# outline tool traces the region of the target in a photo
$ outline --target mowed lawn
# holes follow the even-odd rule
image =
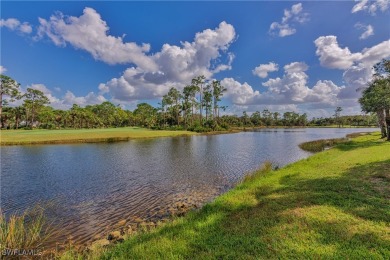
[[[133,236],[121,243],[103,251],[102,259],[390,259],[390,143],[379,139],[379,133],[363,136],[346,143],[275,171],[259,171],[232,190],[201,209],[153,230]]]
[[[93,142],[122,141],[130,139],[143,138],[166,137],[171,136],[193,135],[197,133],[186,131],[178,131],[152,130],[135,127],[126,127],[124,128],[91,129],[82,129],[76,130],[72,129],[66,130],[4,130],[0,131],[1,141],[1,145],[29,144],[48,143],[74,143]]]

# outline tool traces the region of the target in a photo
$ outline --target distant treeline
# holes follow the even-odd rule
[[[370,115],[342,116],[338,115],[333,118],[315,118],[308,120],[307,115],[290,111],[282,114],[265,109],[261,112],[257,111],[250,115],[244,111],[242,115],[220,115],[220,110],[227,109],[219,103],[226,89],[220,82],[215,80],[207,82],[204,76],[200,76],[192,80],[191,84],[185,87],[182,92],[173,87],[164,95],[157,108],[147,103],[140,103],[134,111],[126,110],[107,101],[100,104],[82,107],[75,104],[68,110],[55,109],[49,105],[49,100],[42,91],[30,88],[22,95],[18,90],[19,85],[9,77],[2,75],[3,95],[5,87],[9,86],[8,96],[12,99],[22,100],[23,104],[15,107],[7,106],[7,99],[2,96],[4,106],[1,106],[1,128],[12,129],[24,128],[29,129],[36,128],[53,129],[72,128],[76,129],[85,128],[103,128],[114,127],[137,126],[155,129],[185,129],[196,132],[226,130],[232,127],[259,127],[284,126],[288,127],[297,126],[303,127],[308,125],[315,126],[344,125],[364,126],[376,124],[376,117]]]
[[[333,125],[352,126],[369,126],[376,125],[377,119],[376,115],[367,115],[341,116],[338,118],[313,118],[309,121],[306,114],[301,114],[294,112],[286,112],[282,114],[278,112],[272,112],[266,109],[261,112],[257,111],[249,115],[245,112],[240,116],[236,115],[210,116],[202,118],[203,125],[200,124],[200,113],[191,114],[189,118],[180,109],[178,113],[173,109],[162,110],[161,108],[156,108],[146,103],[138,104],[136,109],[133,111],[126,110],[109,102],[104,102],[97,105],[89,105],[85,107],[81,107],[75,104],[68,110],[58,110],[46,105],[35,109],[34,121],[31,121],[32,113],[29,109],[24,106],[12,107],[4,107],[3,112],[3,126],[8,129],[31,128],[57,129],[70,128],[78,129],[83,128],[102,128],[115,127],[136,126],[154,129],[186,129],[199,132],[206,131],[226,130],[232,127],[259,127],[284,126],[288,127],[295,126],[329,126]]]

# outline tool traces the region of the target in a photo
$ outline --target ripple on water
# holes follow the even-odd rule
[[[169,216],[174,208],[183,203],[199,207],[230,188],[248,172],[257,169],[264,161],[269,160],[281,166],[311,155],[298,147],[298,143],[318,139],[344,137],[347,133],[374,131],[378,129],[273,129],[222,135],[199,136],[142,140],[132,140],[128,142],[90,144],[19,146],[1,147],[1,210],[6,214],[18,213],[39,202],[46,203],[49,221],[55,223],[59,228],[51,243],[58,241],[64,242],[70,237],[76,244],[84,244],[101,237],[105,237],[110,230],[117,228],[119,220],[126,225],[139,225],[139,221],[154,221]]]

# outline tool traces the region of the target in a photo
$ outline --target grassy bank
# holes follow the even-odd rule
[[[1,138],[1,145],[39,144],[62,143],[77,143],[100,142],[104,142],[125,141],[131,139],[144,138],[165,137],[172,136],[193,135],[197,133],[186,131],[178,131],[152,130],[135,127],[126,127],[124,128],[91,129],[82,129],[76,130],[72,129],[68,130],[45,130],[41,129],[37,130],[3,130],[0,132]]]
[[[270,258],[297,259],[339,258],[344,259],[390,259],[390,142],[383,142],[378,133],[360,137],[283,168],[276,171],[265,171],[255,173],[235,188],[199,210],[188,214],[152,231],[133,236],[124,242],[106,250],[100,258],[106,259],[217,259],[221,258],[236,259],[266,259]]]

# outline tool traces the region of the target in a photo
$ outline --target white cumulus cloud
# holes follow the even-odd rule
[[[319,108],[328,108],[334,106],[338,101],[338,95],[343,88],[338,86],[329,80],[319,80],[314,86],[309,87],[307,83],[308,79],[306,72],[308,70],[308,66],[303,62],[293,62],[283,67],[284,71],[283,77],[272,78],[261,84],[268,89],[261,93],[245,82],[243,84],[231,78],[226,78],[221,81],[221,84],[227,88],[227,91],[225,97],[231,100],[234,105],[239,106],[293,106],[306,104],[310,104],[314,107]]]
[[[278,64],[274,63],[275,62],[271,62],[267,64],[261,64],[258,66],[253,70],[252,71],[253,74],[261,78],[265,78],[268,77],[268,73],[271,72],[278,71]]]
[[[390,5],[390,1],[386,0],[376,0],[372,1],[366,0],[361,0],[356,2],[358,2],[358,3],[354,5],[351,11],[353,13],[359,12],[361,11],[365,11],[371,14],[371,15],[375,15],[378,10],[382,11],[382,12],[386,11],[389,7]]]
[[[342,48],[339,45],[336,36],[331,35],[329,36],[322,36],[316,39],[314,42],[317,48],[316,53],[319,58],[321,65],[328,68],[340,69],[344,70],[349,68],[356,63],[360,63],[361,62],[368,66],[371,66],[378,62],[382,59],[390,56],[390,40],[385,41],[374,46],[370,48],[365,48],[360,52],[352,53],[348,47]]]
[[[4,19],[0,19],[0,27],[5,27],[9,29],[9,30],[16,31],[21,32],[19,33],[30,34],[32,31],[32,26],[27,22],[25,22],[21,23],[18,19],[14,18],[9,18],[5,20]]]
[[[348,47],[342,48],[338,44],[336,36],[320,36],[315,42],[317,49],[316,53],[319,57],[320,62],[322,66],[329,68],[344,70],[343,75],[343,79],[346,86],[340,92],[338,96],[339,98],[344,100],[349,99],[353,99],[356,104],[357,98],[361,95],[360,91],[367,86],[367,83],[372,79],[373,71],[372,66],[384,59],[390,57],[390,40],[384,41],[372,47],[363,49],[361,52],[351,53]]]
[[[129,101],[139,99],[147,99],[164,96],[171,87],[181,89],[195,77],[199,75],[203,75],[207,78],[211,78],[214,74],[231,68],[231,64],[234,58],[233,54],[227,52],[230,45],[235,40],[235,31],[233,26],[225,22],[221,22],[215,29],[207,29],[201,32],[196,33],[193,42],[182,42],[180,46],[164,44],[159,52],[150,57],[157,66],[159,70],[155,71],[139,67],[131,67],[125,70],[122,76],[118,78],[114,78],[107,82],[100,84],[99,88],[102,93],[109,93],[114,99],[118,100]],[[219,63],[215,64],[216,61],[225,57],[227,63]]]
[[[37,40],[45,36],[52,40],[55,45],[60,46],[66,46],[68,43],[77,49],[81,49],[90,53],[96,60],[100,60],[110,64],[121,64],[132,63],[142,68],[150,70],[157,70],[158,68],[151,58],[145,54],[150,51],[150,44],[145,44],[139,45],[133,42],[124,42],[122,38],[108,35],[109,28],[106,23],[94,9],[86,7],[80,17],[66,16],[59,12],[52,16],[47,20],[39,17],[39,24]]]
[[[335,103],[337,95],[341,89],[331,81],[318,81],[315,86],[310,88],[307,84],[308,76],[306,73],[308,66],[303,62],[294,62],[284,66],[285,73],[282,78],[278,78],[270,79],[262,84],[264,86],[268,88],[267,92],[263,94],[269,102],[276,102],[280,104],[294,104],[315,102],[327,105],[331,105]]]
[[[309,14],[305,12],[303,12],[303,8],[301,3],[300,3],[293,5],[290,10],[286,9],[284,11],[284,15],[282,18],[281,22],[273,22],[270,26],[269,33],[274,35],[278,35],[279,37],[283,37],[295,34],[296,33],[296,29],[294,28],[296,24],[303,24],[308,21],[309,21]]]
[[[221,81],[221,85],[225,87],[226,87],[227,91],[225,95],[224,96],[230,99],[233,103],[233,104],[240,105],[246,105],[254,103],[256,98],[260,97],[260,92],[255,90],[247,83],[246,82],[242,84],[232,78],[226,78]]]
[[[43,84],[31,84],[26,87],[42,91],[49,100],[50,101],[50,105],[56,109],[67,109],[71,108],[74,103],[83,107],[89,105],[99,104],[105,101],[107,101],[105,97],[101,95],[95,94],[94,92],[90,92],[85,96],[75,96],[71,91],[67,91],[65,95],[60,98],[55,96],[52,91]],[[24,88],[20,92],[25,93]]]
[[[331,35],[329,36],[322,36],[316,39],[314,42],[317,48],[316,54],[319,58],[321,65],[328,68],[345,69],[349,68],[355,61],[362,58],[362,53],[351,53],[348,47],[342,48],[339,45],[336,36]]]
[[[109,64],[131,64],[120,77],[112,79],[99,85],[100,94],[109,94],[113,100],[128,102],[140,99],[149,99],[163,96],[172,86],[181,89],[195,77],[201,75],[211,78],[216,73],[231,69],[235,54],[228,52],[229,45],[235,40],[236,34],[233,26],[225,22],[221,22],[215,29],[209,29],[196,33],[192,42],[185,41],[178,45],[164,44],[160,51],[149,55],[150,45],[145,43],[141,45],[133,42],[124,42],[123,37],[116,37],[109,34],[109,27],[96,10],[86,7],[80,17],[68,16],[58,12],[47,19],[39,18],[40,25],[38,29],[37,40],[47,36],[56,45],[62,47],[68,45],[87,51],[97,60],[103,61]]]

